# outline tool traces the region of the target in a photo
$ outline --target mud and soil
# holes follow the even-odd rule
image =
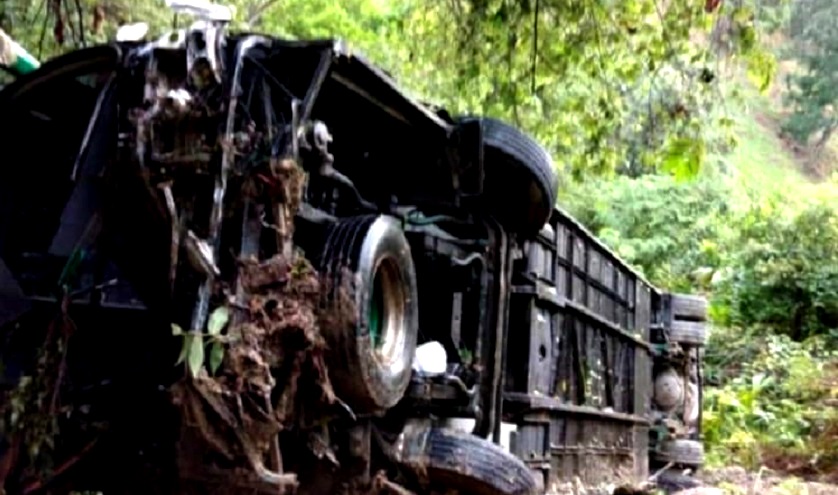
[[[220,369],[214,377],[204,370],[195,377],[187,377],[172,387],[173,402],[182,410],[182,421],[179,462],[182,473],[231,470],[242,468],[258,472],[282,473],[282,462],[277,443],[277,434],[290,430],[306,430],[325,423],[338,412],[331,406],[339,402],[334,393],[325,362],[326,344],[321,331],[323,324],[336,320],[322,304],[322,279],[307,259],[292,248],[293,219],[300,202],[304,177],[301,169],[291,160],[273,161],[268,173],[260,176],[266,188],[263,192],[272,199],[280,253],[267,260],[239,259],[236,298],[231,303],[231,320],[224,338],[226,349]]]

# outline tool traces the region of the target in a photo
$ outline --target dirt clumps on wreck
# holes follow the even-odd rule
[[[224,345],[223,358],[214,375],[202,368],[193,377],[189,374],[171,388],[173,401],[182,411],[181,434],[178,445],[179,470],[185,478],[199,478],[205,482],[208,474],[216,473],[220,483],[239,486],[297,486],[295,475],[284,474],[277,436],[284,431],[294,430],[304,432],[323,428],[330,418],[351,413],[335,395],[327,370],[325,328],[336,330],[352,324],[355,312],[350,298],[339,296],[345,292],[338,289],[338,301],[325,299],[327,281],[292,245],[293,221],[301,195],[299,168],[273,170],[275,199],[274,216],[278,218],[277,235],[281,253],[267,260],[243,259],[238,262],[237,296],[221,308],[230,308],[226,331],[217,337]]]
[[[300,256],[291,261],[279,255],[263,262],[244,260],[240,270],[240,283],[245,297],[233,304],[230,321],[223,339],[227,346],[222,363],[215,377],[203,369],[194,377],[188,376],[172,387],[173,400],[183,412],[179,459],[182,472],[200,471],[235,472],[245,466],[258,478],[253,482],[296,484],[292,475],[282,475],[276,438],[281,431],[292,429],[305,430],[324,424],[325,416],[339,404],[330,382],[325,361],[326,342],[321,331],[324,325],[334,325],[344,318],[324,307],[321,288],[323,281],[309,261]]]

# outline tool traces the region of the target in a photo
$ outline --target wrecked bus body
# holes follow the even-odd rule
[[[0,186],[0,355],[3,399],[0,438],[0,484],[8,494],[91,490],[106,493],[423,493],[450,490],[474,494],[535,494],[578,475],[587,483],[646,478],[651,466],[696,467],[702,463],[699,402],[706,302],[698,297],[666,294],[647,283],[566,213],[554,207],[558,185],[548,153],[529,137],[496,119],[454,116],[410,99],[381,71],[336,41],[288,41],[261,35],[226,33],[224,20],[206,18],[159,41],[126,41],[79,50],[49,61],[0,90],[1,138],[7,143]]]

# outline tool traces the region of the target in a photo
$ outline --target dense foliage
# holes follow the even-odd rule
[[[722,243],[731,235],[727,223],[732,214],[731,209],[732,187],[707,174],[703,174],[694,181],[679,181],[667,176],[652,176],[640,178],[619,177],[615,179],[590,181],[576,188],[566,199],[571,210],[580,220],[591,228],[622,257],[641,269],[649,279],[662,286],[675,290],[686,291],[707,287],[715,272],[723,263]]]
[[[711,297],[712,332],[705,359],[707,385],[704,408],[704,434],[711,464],[739,463],[753,469],[764,465],[806,476],[826,476],[838,481],[838,358],[838,212],[835,199],[835,185],[778,184],[774,190],[752,189],[737,176],[705,169],[697,179],[685,183],[659,176],[591,181],[566,195],[565,200],[577,215],[657,284],[677,290],[704,293]]]
[[[838,26],[834,21],[838,11],[838,4],[831,0],[798,0],[794,6],[790,20],[789,33],[793,41],[792,54],[801,63],[801,70],[789,78],[790,91],[788,97],[792,112],[784,126],[786,131],[800,142],[807,143],[814,137],[816,151],[820,151],[830,139],[838,126],[838,116],[833,108],[838,102]]]
[[[812,475],[824,472],[833,474],[837,462],[838,410],[835,406],[838,399],[838,370],[835,352],[828,350],[823,338],[814,338],[802,343],[793,341],[786,336],[769,334],[759,336],[738,330],[721,330],[715,334],[705,359],[714,374],[708,377],[709,382],[721,385],[707,390],[703,415],[705,440],[715,448],[710,450],[711,462],[720,463],[738,462],[753,470],[767,463],[772,468],[788,469],[802,475]]]
[[[561,167],[578,177],[617,170],[633,172],[662,171],[691,176],[698,170],[718,134],[709,131],[724,121],[714,112],[719,80],[714,71],[715,53],[695,40],[707,35],[720,16],[733,19],[737,34],[729,37],[730,53],[746,56],[764,80],[770,72],[765,55],[753,41],[749,5],[731,7],[704,0],[661,2],[653,0],[350,0],[339,2],[320,0],[232,0],[237,12],[234,27],[264,30],[291,37],[343,37],[389,69],[409,88],[424,97],[444,104],[457,113],[483,113],[511,120],[537,136],[556,156]],[[120,23],[144,20],[151,22],[154,34],[171,25],[160,0],[115,0],[101,3],[94,0],[10,0],[0,4],[0,26],[40,56],[48,56],[89,42],[105,40]]]

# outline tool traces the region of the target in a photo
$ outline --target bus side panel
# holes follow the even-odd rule
[[[548,486],[578,477],[585,483],[595,484],[630,479],[644,479],[648,473],[648,413],[650,406],[651,360],[648,342],[654,289],[569,216],[557,210],[536,240],[525,246],[524,255],[514,266],[504,403],[504,416],[511,450],[543,476]]]

